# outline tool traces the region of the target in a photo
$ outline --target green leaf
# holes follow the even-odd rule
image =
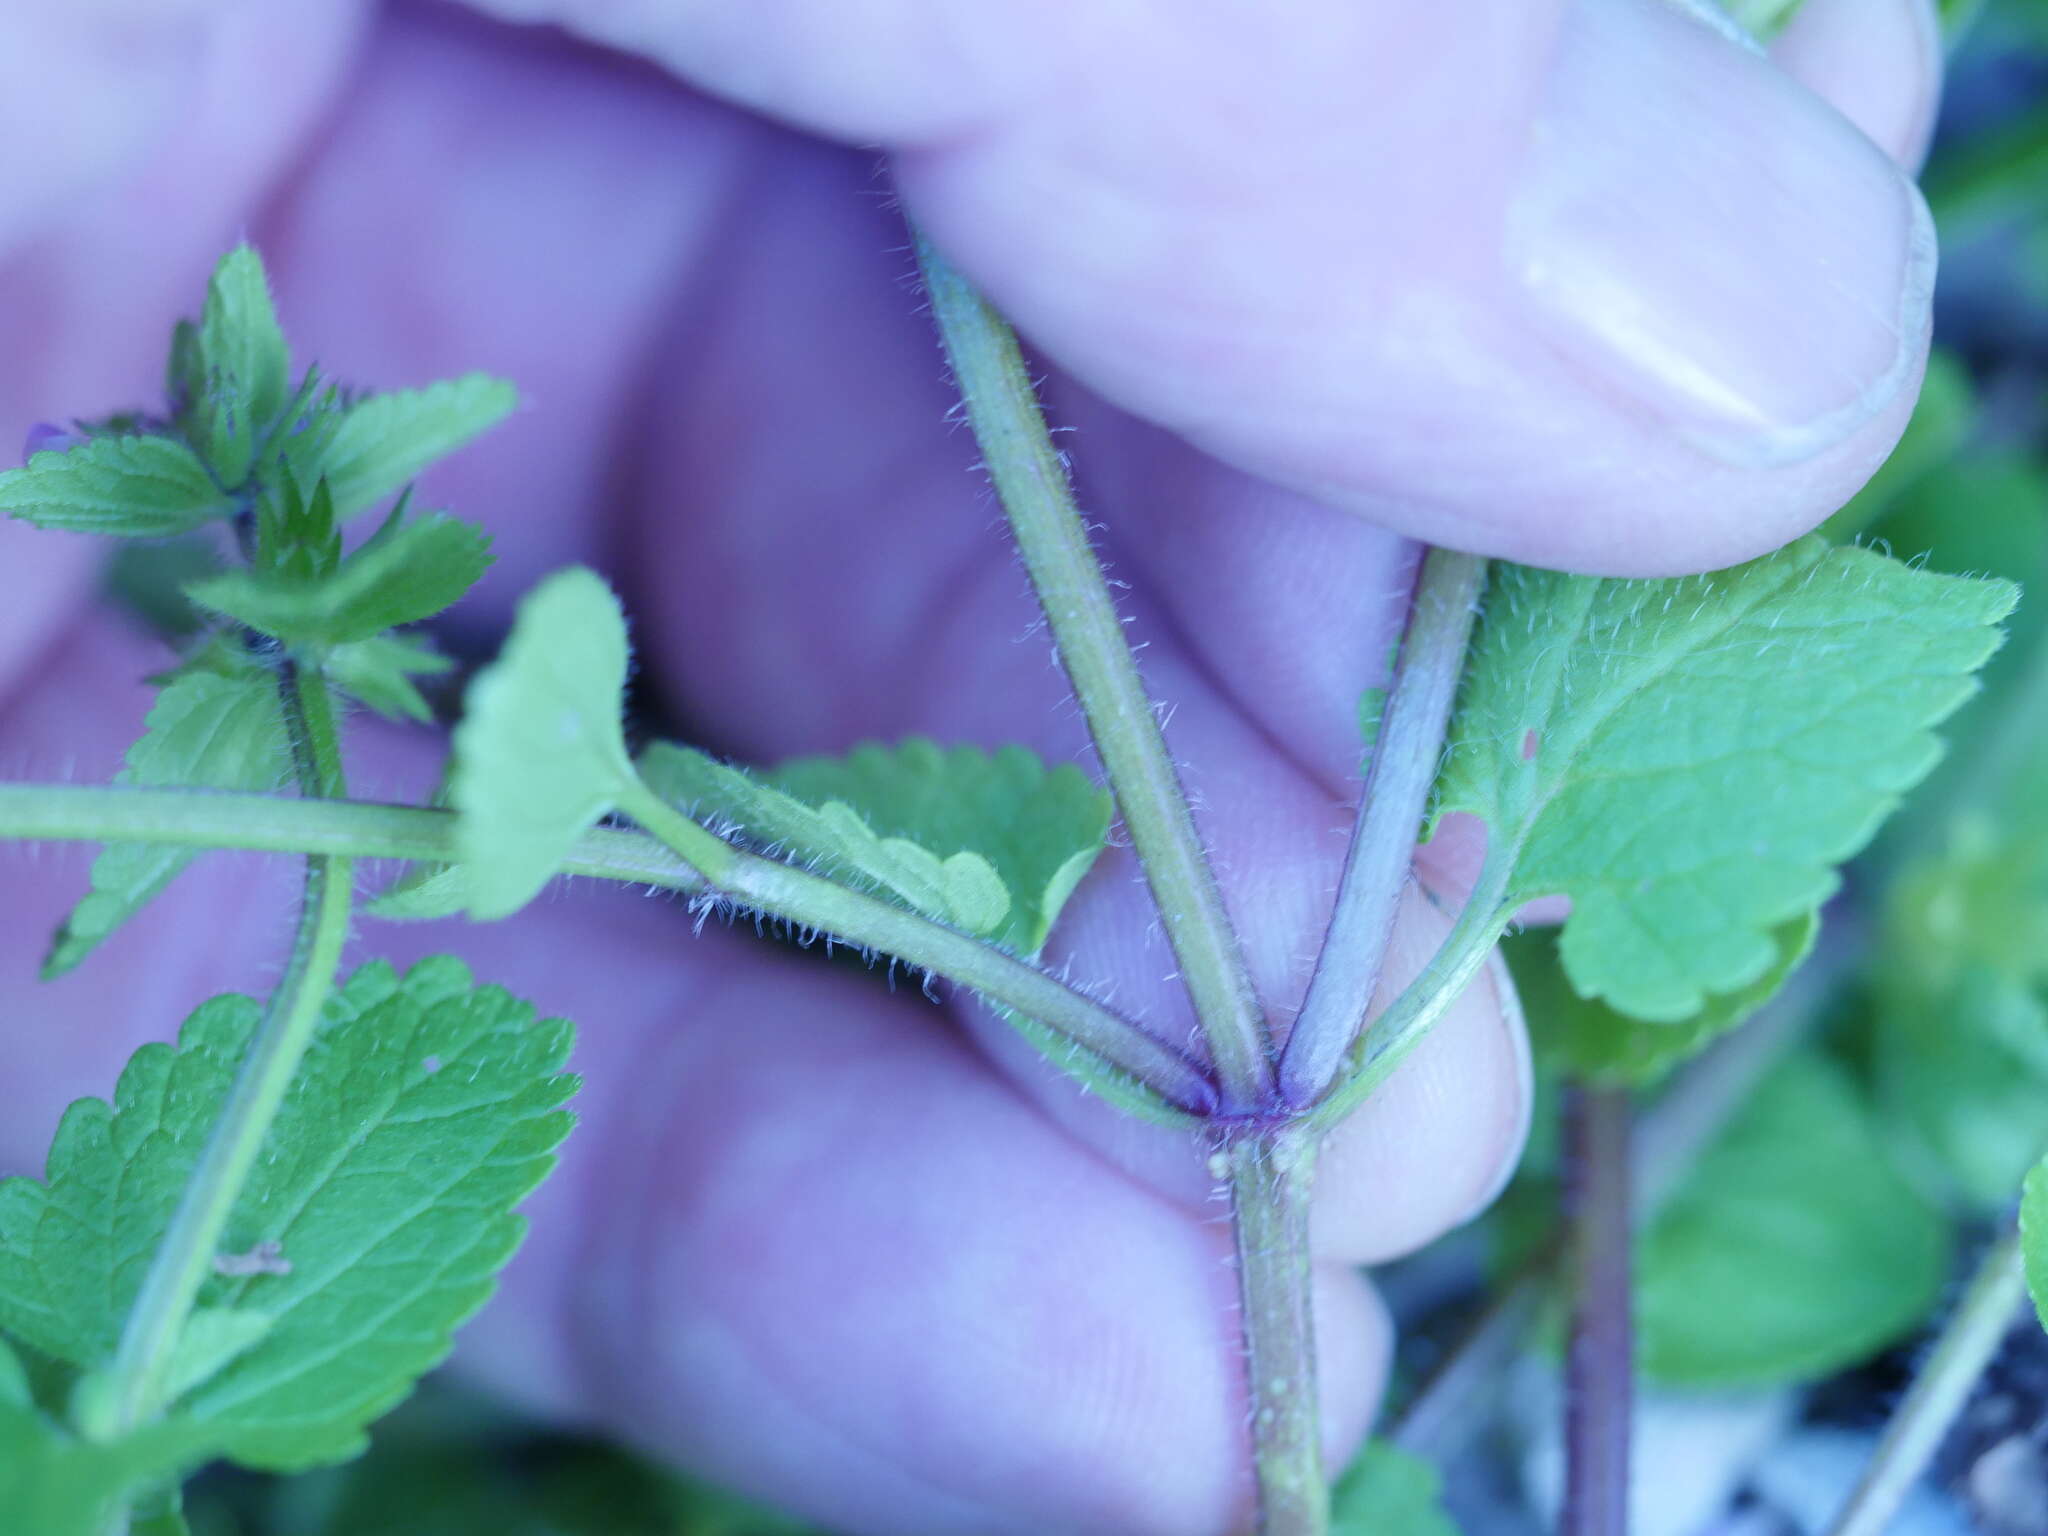
[[[432,723],[433,711],[412,680],[416,676],[443,675],[456,665],[421,636],[385,634],[335,647],[327,654],[326,675],[332,684],[387,719]]]
[[[469,889],[469,912],[479,919],[503,918],[520,909],[545,885],[585,831],[638,784],[622,738],[621,715],[628,660],[625,623],[616,598],[597,574],[574,567],[549,578],[525,597],[500,658],[469,687],[465,716],[456,731],[451,797],[459,817],[456,835]]]
[[[233,505],[190,449],[173,438],[151,435],[92,437],[63,451],[44,450],[31,455],[25,466],[0,473],[0,509],[43,528],[132,537],[166,537],[184,533],[227,513]]]
[[[240,568],[194,584],[185,590],[194,602],[291,644],[340,645],[369,640],[390,628],[428,618],[456,602],[483,574],[491,562],[489,538],[478,525],[436,512],[401,522],[396,514],[380,531],[328,573],[310,580]]]
[[[206,620],[183,593],[183,587],[220,571],[222,563],[218,541],[203,531],[168,540],[123,542],[114,547],[104,569],[104,595],[157,634],[174,642],[188,637],[205,625]]]
[[[19,1356],[8,1343],[4,1337],[0,1337],[0,1410],[11,1408],[32,1408],[34,1404],[28,1376]]]
[[[2048,1006],[2036,990],[1990,967],[1977,965],[1917,984],[1881,972],[1875,1008],[1872,1065],[1876,1095],[1896,1138],[1928,1158],[1951,1193],[1981,1214],[1992,1215],[2005,1207],[2017,1183],[2048,1148]]]
[[[223,1307],[196,1308],[187,1321],[173,1352],[167,1392],[171,1399],[182,1398],[215,1377],[232,1362],[256,1346],[269,1332],[277,1319],[269,1312]]]
[[[257,500],[257,541],[252,564],[257,574],[277,584],[314,585],[333,575],[342,560],[342,541],[330,491],[324,479],[315,478],[311,495],[306,494],[297,475],[287,473],[276,487],[267,489]]]
[[[435,920],[462,914],[469,909],[470,887],[468,875],[461,865],[421,864],[409,869],[404,876],[366,903],[363,910],[370,915],[386,920],[405,921]]]
[[[238,486],[247,478],[260,442],[292,397],[290,354],[276,317],[262,261],[252,247],[242,244],[223,257],[212,277],[195,347],[182,336],[173,335],[172,370],[182,392],[194,380],[202,381],[193,414],[194,436],[222,485]]]
[[[561,1072],[570,1031],[495,987],[475,988],[461,963],[446,957],[421,961],[402,977],[380,961],[361,968],[337,991],[233,1212],[200,1305],[243,1317],[195,1323],[205,1336],[180,1348],[190,1375],[200,1377],[166,1420],[196,1443],[257,1469],[292,1470],[356,1455],[366,1426],[447,1353],[452,1331],[486,1300],[524,1230],[513,1209],[547,1173],[570,1118],[559,1107],[576,1084]],[[110,1361],[124,1318],[223,1103],[261,1012],[251,999],[223,996],[204,1005],[187,1020],[176,1047],[145,1045],[124,1069],[113,1106],[82,1099],[66,1113],[50,1152],[47,1183],[0,1181],[0,1325],[45,1353],[93,1372]]]
[[[1985,795],[1951,820],[1946,846],[1906,868],[1890,885],[1877,963],[1871,972],[1872,1064],[1880,1101],[1898,1132],[1917,1143],[1963,1199],[1988,1215],[2004,1206],[2019,1180],[2048,1147],[2048,833],[2048,806],[2040,792],[2048,755],[2037,746],[2033,759],[2017,762],[2012,796]]]
[[[1434,1465],[1377,1438],[1367,1442],[1331,1492],[1331,1536],[1457,1536],[1457,1528],[1441,1507],[1441,1478]]]
[[[144,735],[130,749],[115,783],[154,786],[190,786],[225,790],[262,791],[276,788],[288,766],[288,751],[274,677],[242,658],[226,672],[202,668],[180,672],[163,688],[149,714]],[[197,854],[191,849],[141,843],[120,843],[106,846],[93,862],[90,889],[58,931],[42,968],[45,980],[72,969],[133,914],[155,897]]]
[[[192,1536],[191,1528],[184,1515],[181,1487],[173,1484],[154,1491],[131,1511],[127,1536]]]
[[[700,816],[733,821],[751,839],[792,859],[820,865],[835,878],[885,892],[909,906],[1030,957],[1040,952],[1054,918],[1102,848],[1111,816],[1110,797],[1070,764],[1050,770],[1034,755],[1014,745],[989,754],[971,746],[946,749],[914,737],[893,748],[867,743],[844,757],[800,757],[759,775],[717,763],[699,752],[660,742],[642,755],[642,774],[658,794]]]
[[[1764,1082],[1697,1164],[1637,1244],[1638,1354],[1646,1374],[1662,1382],[1693,1387],[1755,1386],[1810,1379],[1862,1360],[1915,1327],[1936,1303],[1947,1275],[1948,1237],[1943,1217],[1889,1162],[1884,1137],[1841,1069],[1810,1050],[1790,1057]]]
[[[1770,1000],[1811,950],[1819,929],[1818,913],[1806,913],[1772,932],[1777,957],[1763,976],[1731,992],[1712,995],[1698,1012],[1677,1023],[1634,1019],[1596,1000],[1583,999],[1573,990],[1559,962],[1555,930],[1533,930],[1508,938],[1501,947],[1510,965],[1535,1047],[1567,1073],[1606,1086],[1642,1086],[1650,1083],[1742,1023]]]
[[[1476,812],[1490,827],[1490,859],[1506,862],[1504,912],[1540,896],[1567,894],[1574,904],[1560,946],[1573,989],[1643,1020],[1682,1021],[1713,997],[1753,986],[1783,960],[1779,930],[1817,909],[1838,884],[1834,866],[1854,854],[1940,754],[1930,728],[1964,701],[2016,598],[2011,584],[1941,576],[1810,537],[1761,560],[1727,571],[1675,580],[1601,580],[1496,564],[1460,700],[1435,810]]]
[[[349,408],[326,450],[322,468],[333,490],[338,513],[345,517],[394,493],[432,463],[447,456],[504,419],[517,404],[517,393],[511,384],[478,372],[417,390],[373,395]]]
[[[109,1444],[79,1440],[26,1405],[0,1405],[0,1511],[7,1531],[25,1536],[105,1536],[117,1505],[138,1494],[149,1496],[152,1489],[206,1454],[205,1445],[187,1425],[155,1424]],[[130,1526],[135,1535],[176,1530],[160,1524]],[[158,1511],[176,1506],[164,1497],[148,1497]]]
[[[254,249],[244,243],[223,256],[212,276],[198,336],[198,349],[212,388],[228,387],[251,423],[267,423],[281,411],[292,395],[290,352],[278,322],[262,260]]]
[[[667,743],[655,743],[640,758],[641,775],[657,794],[683,807],[696,819],[733,822],[750,837],[796,860],[819,865],[834,878],[862,889],[883,891],[909,907],[978,935],[990,935],[1009,916],[1010,896],[993,867],[978,854],[962,852],[943,857],[907,838],[882,838],[853,807],[836,798],[814,807],[693,750]]]

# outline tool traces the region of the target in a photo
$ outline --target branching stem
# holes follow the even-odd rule
[[[1279,1086],[1284,1101],[1298,1109],[1313,1104],[1326,1090],[1366,1019],[1380,976],[1399,901],[1408,884],[1409,870],[1429,791],[1435,779],[1488,562],[1478,557],[1434,547],[1426,553],[1328,931],[1279,1068]]]
[[[1263,1015],[1159,724],[1128,644],[1013,331],[921,236],[917,248],[941,337],[987,468],[1010,523],[1144,871],[1202,1027],[1228,1111],[1249,1112],[1271,1105],[1273,1075]]]
[[[868,949],[888,953],[966,986],[1074,1041],[1090,1055],[1134,1077],[1158,1095],[1163,1112],[1207,1113],[1216,1106],[1216,1092],[1199,1066],[1131,1021],[1043,970],[913,913],[724,843],[690,822],[697,834],[716,845],[726,869],[715,889],[739,903]],[[453,813],[441,809],[194,790],[0,783],[0,839],[139,841],[187,846],[449,863],[459,860]],[[650,835],[618,828],[596,828],[584,836],[561,872],[699,894],[714,888],[695,867]],[[679,834],[694,854],[705,852],[698,839]],[[658,814],[641,804],[638,814]]]
[[[1332,1129],[1360,1105],[1384,1082],[1464,991],[1493,952],[1513,916],[1504,899],[1512,852],[1497,857],[1490,852],[1470,898],[1426,967],[1346,1050],[1335,1084],[1306,1116],[1306,1122],[1324,1131]]]
[[[704,871],[710,887],[741,905],[899,958],[973,989],[1054,1030],[1097,1059],[1151,1089],[1171,1108],[1200,1115],[1214,1112],[1217,1093],[1198,1064],[1144,1030],[1035,967],[977,939],[882,900],[786,864],[733,847],[649,794],[636,796],[625,808],[685,859],[695,864],[707,840],[717,869]]]

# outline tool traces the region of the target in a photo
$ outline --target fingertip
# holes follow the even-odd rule
[[[1395,1338],[1394,1322],[1379,1292],[1355,1266],[1327,1263],[1316,1264],[1313,1279],[1324,1461],[1333,1479],[1349,1464],[1377,1418],[1392,1370]]]
[[[1907,171],[1917,170],[1927,151],[1939,102],[1944,58],[1939,18],[1931,0],[1806,0],[1784,32],[1772,44],[1771,57],[1785,71],[1843,115]]]

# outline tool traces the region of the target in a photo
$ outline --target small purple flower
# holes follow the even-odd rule
[[[65,452],[84,440],[81,436],[62,427],[46,422],[31,425],[26,436],[23,456],[25,460],[40,452],[50,451]]]

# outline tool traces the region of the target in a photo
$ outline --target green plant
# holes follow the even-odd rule
[[[87,896],[59,927],[45,972],[72,968],[207,848],[304,855],[300,932],[271,999],[217,998],[129,1064],[111,1101],[73,1105],[39,1180],[0,1183],[0,1511],[24,1532],[180,1531],[180,1483],[210,1461],[295,1473],[345,1462],[486,1298],[567,1124],[569,1032],[445,958],[338,975],[340,942],[357,915],[506,917],[562,873],[669,888],[697,906],[760,914],[975,990],[1046,1057],[1115,1105],[1203,1141],[1235,1215],[1263,1529],[1443,1532],[1429,1453],[1449,1387],[1426,1387],[1330,1492],[1319,1457],[1305,1228],[1319,1140],[1395,1071],[1504,938],[1567,1123],[1533,1150],[1503,1227],[1505,1320],[1547,1288],[1573,1311],[1570,1529],[1613,1531],[1623,1518],[1631,1352],[1651,1380],[1715,1386],[1817,1377],[1910,1331],[1938,1298],[1954,1209],[1997,1220],[2026,1176],[2022,1226],[2000,1236],[1903,1412],[1853,1519],[1880,1520],[1996,1344],[2029,1267],[2044,1294],[2043,1014],[2042,627],[2012,586],[2042,574],[2043,473],[2030,452],[1980,445],[1968,372],[1941,357],[1901,452],[1825,532],[1742,568],[1684,580],[1595,581],[1428,551],[1387,687],[1361,676],[1369,763],[1349,860],[1302,1011],[1281,1040],[1251,983],[1164,741],[1012,337],[934,251],[921,252],[936,317],[971,419],[1110,782],[1023,753],[915,741],[750,770],[659,740],[633,749],[625,615],[596,574],[563,571],[530,593],[497,661],[470,684],[443,796],[415,807],[351,799],[340,768],[338,697],[394,717],[433,718],[419,681],[451,669],[419,630],[483,574],[490,544],[475,524],[411,505],[411,478],[506,416],[512,388],[478,375],[403,394],[358,396],[292,367],[253,251],[221,262],[201,322],[174,337],[166,414],[86,424],[0,479],[0,506],[32,522],[140,541],[195,536],[225,555],[175,578],[200,618],[115,786],[0,783],[0,836],[104,842]],[[1050,931],[1119,817],[1138,851],[1203,1031],[1186,1051],[1038,963]],[[1438,955],[1388,1006],[1368,1019],[1416,838],[1462,812],[1491,829],[1486,860]],[[1937,778],[1863,860],[1857,914],[1824,908],[1907,790]],[[1573,911],[1558,933],[1512,933],[1528,900],[1565,895]],[[2016,193],[1982,166],[1947,196],[1969,212]],[[408,860],[408,873],[357,907],[357,862]],[[1971,697],[1981,668],[1988,695],[1957,720],[1958,750],[1942,765],[1932,729]],[[478,1458],[437,1444],[419,1460],[456,1487]],[[1859,538],[2008,580],[1953,576],[1886,558]],[[1630,1094],[1658,1098],[1629,1150]],[[374,532],[353,539],[348,521],[396,498]],[[695,1519],[655,1489],[649,1521]],[[484,1497],[466,1530],[514,1518]],[[1790,983],[1769,1019],[1727,1037]],[[1829,1038],[1801,1038],[1831,998]],[[1883,938],[1868,964],[1856,925]]]

